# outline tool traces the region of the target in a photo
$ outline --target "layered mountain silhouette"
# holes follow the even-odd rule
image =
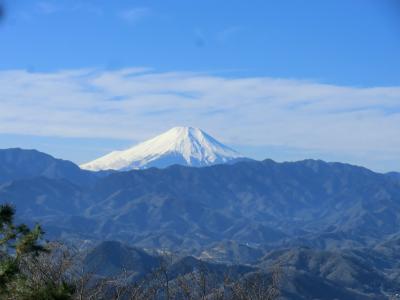
[[[366,245],[380,241],[382,237],[397,234],[400,223],[400,182],[384,174],[375,173],[365,168],[344,164],[311,160],[289,163],[277,163],[272,160],[239,162],[231,165],[219,165],[203,168],[189,168],[175,165],[165,169],[150,169],[99,175],[80,169],[72,163],[56,159],[41,153],[16,149],[2,150],[2,161],[0,193],[0,200],[15,203],[21,217],[32,219],[42,218],[51,232],[67,234],[72,233],[77,236],[90,236],[95,239],[111,239],[128,240],[146,247],[161,247],[210,246],[215,242],[223,240],[232,240],[251,245],[301,242],[311,246],[328,247],[348,245]]]
[[[364,248],[340,250],[327,250],[313,249],[306,247],[297,247],[266,251],[264,256],[255,261],[246,264],[218,263],[208,260],[201,260],[192,256],[168,258],[166,262],[164,257],[156,253],[152,253],[118,242],[104,241],[88,252],[83,261],[83,266],[90,272],[103,277],[114,276],[123,270],[132,281],[139,281],[158,269],[162,261],[169,278],[172,287],[182,275],[192,278],[201,270],[206,271],[214,286],[222,285],[226,280],[227,275],[232,279],[248,280],[253,283],[261,276],[267,280],[272,270],[278,266],[284,274],[284,279],[280,285],[281,295],[280,299],[341,299],[345,300],[364,299],[392,299],[398,291],[398,258],[387,254],[387,252],[397,252],[399,248],[385,245],[370,249]],[[230,242],[229,248],[234,245]]]
[[[114,172],[93,172],[82,170],[72,163],[32,150],[8,149],[0,151],[0,203],[9,202],[16,206],[18,219],[28,222],[41,222],[49,238],[96,242],[110,240],[130,244],[124,247],[111,241],[85,260],[89,266],[95,266],[100,256],[107,258],[110,253],[117,253],[121,260],[111,260],[101,275],[115,272],[121,264],[129,265],[129,259],[142,260],[134,276],[142,276],[157,260],[139,248],[177,250],[184,256],[189,254],[212,263],[247,264],[254,268],[265,268],[277,260],[286,262],[291,283],[285,287],[286,299],[335,299],[385,299],[396,292],[396,286],[400,286],[399,244],[400,238],[400,181],[397,173],[380,174],[358,166],[314,160],[280,163],[271,160],[257,161],[244,161],[201,168],[176,165],[161,169],[154,168]],[[336,297],[321,297],[327,291]]]

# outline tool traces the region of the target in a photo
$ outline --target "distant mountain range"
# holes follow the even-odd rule
[[[0,200],[13,202],[17,207],[19,215],[24,218],[44,222],[50,232],[56,235],[70,235],[93,239],[116,239],[147,247],[201,248],[223,240],[232,240],[251,245],[291,244],[296,243],[324,248],[351,245],[363,246],[380,242],[383,237],[398,233],[400,222],[400,182],[396,176],[376,173],[364,168],[345,164],[311,160],[289,163],[277,163],[270,160],[261,161],[245,161],[230,165],[219,165],[203,168],[190,168],[176,165],[163,169],[150,169],[125,172],[91,172],[82,170],[71,162],[55,159],[45,154],[30,150],[10,149],[0,151]]]
[[[132,246],[149,249],[167,249],[206,260],[223,263],[247,264],[253,268],[263,268],[277,259],[286,262],[292,285],[285,287],[286,299],[335,299],[321,296],[325,289],[339,299],[386,299],[388,295],[396,292],[396,286],[400,286],[399,244],[400,238],[400,182],[398,173],[380,174],[364,168],[340,163],[329,163],[317,160],[306,160],[297,162],[277,163],[271,160],[257,161],[250,160],[199,168],[176,165],[161,169],[151,168],[143,170],[95,172],[81,169],[72,163],[32,150],[9,149],[0,151],[0,202],[10,202],[16,206],[18,219],[29,223],[40,222],[44,226],[48,238],[98,242],[108,240],[119,241]],[[126,265],[132,257],[143,258],[143,265],[137,274],[145,273],[147,266],[156,262],[150,254],[135,250],[134,255],[123,258],[121,264]],[[126,253],[115,243],[96,251],[111,253],[117,248]],[[95,255],[87,260],[88,265],[96,263]],[[116,270],[113,264],[103,270]],[[303,298],[293,296],[303,294]]]
[[[176,164],[195,167],[201,167],[224,163],[242,158],[244,156],[219,142],[209,135],[198,128],[186,127],[175,127],[160,135],[124,151],[115,151],[108,154],[93,161],[81,165],[81,168],[94,171],[103,170],[121,170],[144,169],[151,167],[164,168]]]
[[[400,180],[400,173],[398,172],[390,172],[386,174],[387,176],[393,179]]]
[[[49,155],[35,150],[24,150],[17,148],[0,150],[0,182],[7,182],[40,177],[44,177],[54,179],[62,179],[78,185],[89,185],[100,173],[95,174],[87,171],[81,170],[78,166],[71,162],[66,160],[56,159]]]
[[[168,276],[172,287],[183,276],[191,278],[201,269],[207,271],[208,276],[212,276],[213,285],[222,285],[226,279],[226,275],[249,280],[254,283],[252,279],[253,274],[267,275],[278,263],[284,275],[280,285],[281,296],[279,299],[295,300],[318,299],[364,300],[394,299],[399,290],[399,245],[397,240],[368,249],[364,248],[339,250],[327,250],[313,249],[306,247],[297,247],[268,250],[256,260],[245,265],[238,262],[225,264],[201,260],[192,256],[174,257],[167,266]],[[102,276],[117,276],[123,269],[132,281],[140,280],[160,266],[161,258],[159,254],[146,252],[142,249],[118,242],[104,241],[88,252],[83,261],[83,265],[89,272]]]

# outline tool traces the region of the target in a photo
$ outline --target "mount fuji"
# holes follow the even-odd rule
[[[176,164],[195,167],[200,167],[226,163],[245,158],[244,156],[219,142],[203,131],[197,128],[189,127],[175,127],[158,136],[137,145],[129,149],[121,151],[114,151],[93,161],[84,164],[80,166],[83,169],[94,171],[105,170],[121,170],[144,169],[152,167],[163,168]]]

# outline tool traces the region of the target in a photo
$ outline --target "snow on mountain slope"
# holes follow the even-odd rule
[[[198,128],[186,127],[174,127],[166,132],[149,140],[139,144],[127,150],[121,151],[114,151],[104,156],[80,166],[83,169],[96,171],[101,170],[120,170],[143,169],[151,167],[163,168],[175,164],[198,167],[224,163],[239,158],[243,158],[243,155],[222,144]]]

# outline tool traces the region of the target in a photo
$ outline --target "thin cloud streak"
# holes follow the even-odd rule
[[[225,43],[243,30],[243,28],[239,26],[230,26],[232,27],[228,27],[221,31],[217,34],[217,41],[222,42],[220,43]]]
[[[36,4],[36,8],[39,13],[48,14],[52,14],[57,12],[61,10],[62,8],[54,2],[45,1],[41,1]]]
[[[151,10],[149,8],[145,7],[136,7],[138,8],[133,8],[127,9],[123,11],[119,12],[118,16],[123,20],[127,22],[134,23],[138,22],[147,17],[151,14]]]
[[[253,146],[267,146],[288,147],[335,153],[346,153],[354,156],[358,154],[379,153],[390,158],[400,155],[400,87],[382,87],[360,88],[330,85],[309,81],[280,79],[263,77],[253,78],[230,78],[185,72],[158,73],[146,68],[134,68],[109,71],[87,69],[62,71],[53,73],[32,73],[22,70],[0,71],[0,133],[69,137],[108,138],[143,140],[176,125],[188,125],[201,127],[226,143]]]

